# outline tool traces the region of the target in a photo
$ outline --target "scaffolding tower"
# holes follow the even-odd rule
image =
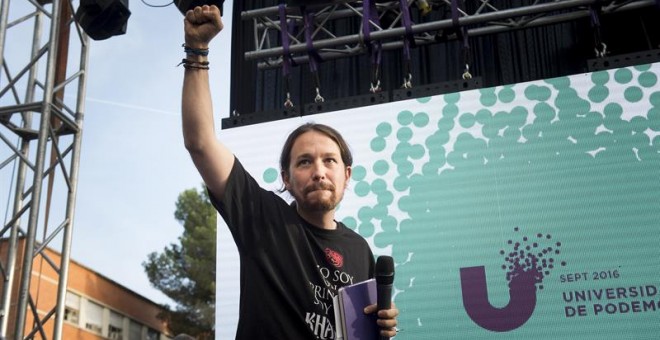
[[[71,0],[25,0],[19,1],[1,0],[0,5],[0,150],[1,203],[6,207],[0,235],[1,242],[0,274],[2,279],[0,305],[0,339],[49,338],[60,339],[62,335],[73,223],[81,142],[89,39],[73,19],[73,9]],[[50,266],[57,275],[57,300],[54,306],[45,305],[38,300],[39,288],[30,286],[32,275],[42,266]],[[58,250],[62,254],[59,262],[49,257],[45,251],[46,247]],[[19,248],[19,238],[24,246]]]

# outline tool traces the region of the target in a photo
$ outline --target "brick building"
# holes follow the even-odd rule
[[[159,305],[85,266],[71,260],[69,266],[69,273],[62,339],[91,340],[107,339],[120,340],[164,340],[172,337],[165,323],[157,318],[158,313],[162,310]],[[59,276],[44,257],[38,255],[33,263],[30,293],[41,319],[56,306],[57,288]],[[8,338],[13,338],[15,333],[16,308],[19,280],[14,280],[9,318]],[[47,338],[51,339],[54,326],[54,315],[44,325],[44,332]],[[54,263],[60,264],[60,254],[50,249],[45,249],[46,257]],[[28,310],[24,335],[28,336],[34,327],[34,319]],[[7,240],[3,238],[0,242],[0,257],[4,262],[7,257]],[[23,259],[17,257],[15,277],[20,277]],[[22,254],[26,239],[22,238],[18,241],[18,254]],[[33,339],[42,339],[41,335],[37,332]],[[0,282],[0,286],[3,290],[4,282]]]

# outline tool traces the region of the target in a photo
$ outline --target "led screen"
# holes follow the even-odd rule
[[[266,189],[280,189],[278,155],[287,133],[303,122],[312,121],[328,124],[342,132],[354,153],[353,179],[337,212],[338,218],[368,240],[375,254],[393,255],[396,263],[395,302],[401,311],[399,339],[657,339],[660,330],[660,92],[658,84],[660,64],[652,64],[409,100],[224,130],[218,134],[252,174]],[[238,306],[238,258],[227,228],[220,219],[219,226],[216,329],[218,339],[234,338]]]

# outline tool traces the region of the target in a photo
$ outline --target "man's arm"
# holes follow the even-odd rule
[[[185,71],[182,94],[182,124],[185,147],[189,152],[194,163],[209,190],[219,199],[223,199],[226,183],[234,163],[234,156],[228,148],[219,142],[215,135],[213,112],[210,90],[208,70],[204,69],[187,67]],[[184,21],[185,41],[186,47],[199,50],[207,49],[212,38],[222,30],[223,26],[219,9],[215,6],[209,6],[205,5],[186,12]],[[185,58],[191,61],[201,63],[208,61],[208,57],[190,53]]]

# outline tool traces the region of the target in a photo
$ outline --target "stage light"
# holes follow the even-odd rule
[[[80,5],[75,14],[75,19],[87,34],[94,40],[103,40],[116,35],[121,35],[126,33],[127,23],[131,13],[128,7],[128,0],[81,0]]]
[[[429,4],[426,0],[416,0],[416,4],[422,15],[423,16],[425,16],[429,14],[432,10],[431,6]]]
[[[198,6],[209,5],[216,5],[220,10],[221,15],[223,15],[223,6],[224,0],[174,0],[174,3],[181,13],[185,15],[186,12]]]

